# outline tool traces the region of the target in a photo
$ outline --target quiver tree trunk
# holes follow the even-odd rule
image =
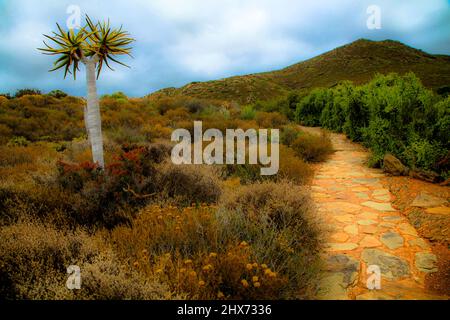
[[[104,168],[103,141],[102,137],[101,120],[99,104],[96,86],[96,67],[97,59],[90,58],[84,61],[86,68],[86,75],[88,92],[87,95],[87,106],[85,109],[85,118],[88,137],[91,145],[93,160],[93,162],[98,164],[102,168]]]

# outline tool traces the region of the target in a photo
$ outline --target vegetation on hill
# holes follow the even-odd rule
[[[106,165],[104,170],[93,164],[83,124],[84,100],[54,92],[50,94],[25,95],[15,98],[0,98],[0,213],[0,237],[5,240],[0,245],[0,299],[248,299],[311,298],[315,295],[320,268],[321,232],[307,186],[313,172],[308,162],[322,159],[330,150],[317,150],[316,142],[329,147],[329,137],[311,137],[294,125],[281,113],[253,109],[247,113],[236,103],[181,97],[170,97],[131,99],[119,92],[102,97],[100,101],[104,128]],[[184,128],[193,131],[193,120],[202,120],[204,129],[217,128],[224,132],[226,128],[281,128],[283,140],[280,149],[280,168],[279,175],[261,178],[259,165],[174,166],[169,158],[172,145],[169,139],[174,128]],[[69,291],[65,286],[68,265],[79,265],[82,271],[82,290]],[[299,139],[315,142],[298,149]]]
[[[449,137],[450,127],[450,97],[442,98],[424,87],[419,79],[411,73],[401,76],[392,73],[386,76],[380,75],[364,86],[356,86],[348,82],[342,83],[331,89],[315,89],[297,104],[296,118],[300,123],[310,126],[321,126],[337,132],[344,132],[351,139],[362,143],[371,149],[372,153],[371,164],[380,165],[385,154],[390,153],[396,156],[411,168],[438,172],[446,180],[450,175],[450,141]]]
[[[192,83],[180,88],[164,89],[154,94],[172,96],[181,95],[200,98],[234,101],[244,104],[254,103],[259,100],[264,101],[273,99],[288,93],[293,90],[302,90],[308,93],[312,88],[321,87],[332,87],[344,80],[349,80],[356,84],[363,84],[369,81],[378,73],[386,74],[392,72],[402,74],[413,71],[422,81],[425,86],[441,93],[448,92],[450,84],[450,56],[429,54],[392,40],[374,41],[361,39],[346,45],[335,49],[313,58],[277,71],[233,77],[214,81]]]

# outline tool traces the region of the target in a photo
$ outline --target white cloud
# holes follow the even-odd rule
[[[7,29],[0,30],[0,58],[5,57],[9,60],[0,59],[0,69],[14,79],[6,90],[22,82],[24,87],[39,80],[48,87],[60,87],[71,92],[82,93],[83,84],[78,81],[75,86],[72,81],[61,81],[62,74],[46,74],[52,61],[38,54],[35,48],[41,45],[42,33],[49,33],[57,21],[64,23],[67,17],[66,8],[72,4],[79,5],[83,13],[87,13],[94,18],[110,18],[113,24],[122,24],[136,39],[133,61],[125,57],[125,62],[133,66],[131,70],[118,66],[115,72],[106,71],[99,84],[100,89],[105,91],[122,86],[123,90],[141,95],[164,86],[179,85],[189,81],[210,79],[283,67],[315,55],[361,37],[390,38],[401,40],[432,52],[450,50],[450,44],[443,45],[450,35],[450,27],[445,17],[450,18],[450,6],[447,0],[413,0],[409,1],[373,0],[317,0],[313,1],[289,0],[138,0],[101,2],[92,0],[63,0],[58,2],[50,0],[19,0],[0,3],[7,9],[0,11],[0,20]],[[366,29],[366,7],[372,4],[378,4],[382,10],[382,29],[375,32]]]

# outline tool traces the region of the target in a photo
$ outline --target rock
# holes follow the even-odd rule
[[[450,207],[436,207],[432,208],[427,208],[426,211],[428,213],[434,214],[449,215],[450,213]]]
[[[420,271],[428,273],[434,272],[438,271],[436,264],[437,263],[437,259],[435,255],[431,253],[421,252],[423,253],[416,253],[415,258],[415,265]]]
[[[376,210],[383,211],[388,211],[393,212],[391,211],[396,211],[391,205],[390,203],[382,203],[371,201],[366,201],[368,202],[363,202],[362,205],[369,207]]]
[[[387,221],[398,221],[402,219],[400,216],[386,216],[382,218],[384,219],[382,220]]]
[[[364,226],[360,226],[360,229],[361,233],[368,234],[375,234],[378,230],[378,228],[377,227],[372,225],[366,226],[362,225]]]
[[[350,226],[346,226],[344,229],[345,232],[351,235],[357,235],[358,233],[358,227],[355,225],[348,225]]]
[[[360,218],[365,219],[377,219],[379,215],[379,214],[371,212],[366,212],[368,211],[361,213],[359,216]]]
[[[363,184],[371,186],[377,185],[379,181],[379,179],[377,178],[357,178],[352,180],[353,182],[359,184]]]
[[[340,273],[329,273],[320,280],[318,293],[317,298],[321,300],[347,300],[349,299],[346,288],[341,285],[344,281],[345,274]]]
[[[425,208],[438,207],[446,204],[447,202],[446,200],[435,196],[430,195],[426,193],[423,192],[416,196],[416,197],[413,201],[411,205],[411,206]]]
[[[368,200],[369,198],[369,196],[365,193],[360,192],[356,193],[356,196],[360,199]]]
[[[418,235],[416,229],[413,227],[408,223],[403,223],[398,226],[400,230],[404,233],[408,235],[415,236],[417,237]]]
[[[380,227],[389,228],[394,228],[395,226],[393,223],[385,222],[378,225],[382,226]]]
[[[429,249],[429,247],[425,240],[424,240],[420,238],[418,238],[408,241],[411,246],[417,246],[423,249]]]
[[[373,198],[379,201],[390,201],[390,199],[391,199],[389,195],[384,195],[380,196],[376,196]]]
[[[373,191],[372,195],[375,196],[389,195],[389,190],[385,189],[377,189]]]
[[[357,221],[358,224],[364,226],[372,225],[377,223],[376,221],[369,219],[365,219],[367,220],[361,220]]]
[[[381,242],[376,238],[375,237],[370,235],[366,235],[359,243],[361,247],[368,248],[381,246]]]
[[[410,170],[409,175],[410,177],[429,182],[434,183],[438,181],[439,179],[439,175],[433,172],[420,170],[416,169],[412,169],[414,170]]]
[[[408,171],[409,171],[407,167],[403,165],[401,161],[392,155],[387,153],[384,157],[383,162],[383,167],[384,171],[395,176],[397,176],[408,175]]]
[[[387,232],[381,235],[381,242],[385,245],[390,249],[393,250],[403,246],[404,244],[404,239],[398,233],[392,232]]]
[[[340,283],[345,289],[356,284],[359,275],[360,265],[359,261],[347,255],[343,254],[339,254],[331,256],[327,259],[327,270],[329,271],[342,273],[344,275]]]
[[[347,233],[341,232],[337,232],[339,233],[336,233],[331,236],[332,240],[336,241],[337,242],[344,242],[348,240],[349,239],[349,235]]]
[[[390,280],[394,280],[410,275],[409,264],[404,260],[381,250],[377,249],[364,249],[362,253],[362,258],[364,262],[368,265],[378,265],[381,270],[382,276]]]
[[[340,222],[347,223],[345,222],[350,222],[352,221],[354,216],[353,215],[345,214],[344,215],[334,216],[335,219]]]
[[[350,251],[355,249],[359,246],[357,244],[353,243],[328,243],[329,248],[327,249],[330,251]]]

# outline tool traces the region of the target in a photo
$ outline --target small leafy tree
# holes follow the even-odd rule
[[[72,74],[75,80],[80,63],[84,64],[86,69],[87,93],[87,105],[84,111],[85,122],[87,131],[91,145],[93,158],[93,162],[104,168],[103,145],[101,126],[101,121],[98,97],[96,87],[96,82],[104,65],[113,70],[109,64],[110,60],[126,67],[126,65],[116,59],[115,56],[122,55],[130,55],[131,49],[130,44],[134,41],[127,32],[122,30],[122,27],[118,28],[111,28],[109,22],[99,22],[95,23],[86,15],[86,25],[76,32],[72,29],[65,31],[57,24],[58,32],[53,32],[53,36],[47,35],[43,35],[53,42],[53,47],[44,41],[45,48],[39,48],[44,54],[53,55],[58,57],[54,64],[54,68],[49,71],[64,69],[64,78],[68,74]]]

